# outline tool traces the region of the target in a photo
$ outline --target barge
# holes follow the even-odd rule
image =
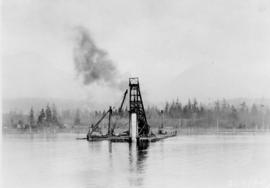
[[[102,141],[107,140],[113,142],[156,142],[167,138],[172,137],[177,135],[177,131],[164,131],[163,127],[163,123],[162,121],[161,126],[157,134],[152,133],[150,129],[150,125],[148,123],[145,112],[139,84],[139,78],[129,78],[129,90],[127,89],[124,94],[121,104],[118,110],[118,115],[121,116],[124,103],[128,92],[129,94],[129,125],[127,128],[128,130],[118,135],[114,135],[114,127],[111,126],[112,109],[110,106],[107,112],[103,114],[103,115],[100,119],[95,125],[91,125],[87,134],[87,140],[91,142]],[[108,130],[106,135],[102,135],[99,125],[102,121],[108,114]],[[162,116],[164,111],[161,111]]]

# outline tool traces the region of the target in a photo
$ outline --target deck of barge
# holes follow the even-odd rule
[[[104,136],[97,136],[93,137],[89,137],[88,141],[93,142],[98,141],[102,141],[107,140],[113,142],[131,142],[131,138],[128,136],[110,136],[112,137]],[[173,131],[166,134],[157,134],[152,136],[146,137],[138,137],[137,140],[139,142],[156,142],[167,138],[176,136],[177,135],[177,131]]]

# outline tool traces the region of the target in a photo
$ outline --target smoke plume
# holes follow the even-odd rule
[[[78,75],[82,78],[84,85],[89,85],[93,83],[101,84],[109,86],[114,88],[123,89],[123,83],[125,83],[121,80],[121,76],[118,70],[113,61],[108,58],[108,53],[102,49],[97,46],[91,37],[87,29],[83,27],[76,27],[75,29],[76,33],[76,37],[74,51],[74,57],[75,69]]]

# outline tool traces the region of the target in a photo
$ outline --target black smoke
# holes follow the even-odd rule
[[[86,28],[82,27],[76,27],[75,30],[76,34],[74,52],[74,57],[75,69],[79,77],[83,77],[82,78],[84,85],[89,85],[95,83],[109,86],[110,87],[122,89],[124,82],[121,78],[121,76],[118,70],[113,61],[109,59],[108,54],[106,51],[98,47],[92,38],[89,32]]]

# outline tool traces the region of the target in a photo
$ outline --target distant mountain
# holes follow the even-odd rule
[[[2,102],[2,113],[6,113],[10,111],[15,111],[25,113],[25,114],[29,113],[31,106],[35,111],[39,111],[41,108],[45,108],[48,104],[50,105],[55,104],[58,110],[62,111],[60,110],[69,109],[74,110],[78,109],[82,110],[87,109],[91,111],[94,110],[103,110],[108,108],[108,105],[95,103],[84,100],[79,101],[66,99],[54,99],[32,98],[19,98],[17,99],[3,99]],[[226,99],[226,101],[230,104],[235,105],[237,108],[241,103],[245,102],[249,107],[253,104],[255,104],[259,105],[263,104],[270,107],[270,99],[265,99],[253,98],[255,99],[247,98],[234,98],[232,99]],[[163,103],[147,103],[146,102],[145,107],[154,105],[156,105],[161,108],[163,108],[165,104],[165,100]],[[210,101],[211,105],[215,101]],[[188,101],[182,101],[184,104]],[[219,98],[220,102],[223,98]],[[200,99],[199,102],[201,102]]]
[[[166,101],[178,98],[181,102],[186,103],[188,99],[192,99],[197,98],[198,101],[206,104],[211,103],[217,99],[222,100],[224,97],[230,104],[238,105],[245,101],[249,105],[254,103],[259,104],[264,104],[270,106],[270,75],[268,69],[260,66],[255,66],[246,70],[245,67],[235,67],[231,65],[221,65],[214,63],[207,63],[205,64],[197,65],[190,68],[183,72],[166,84],[162,84],[158,92],[159,96],[167,96],[158,102],[155,98],[151,99],[144,97],[145,106],[150,105],[158,105],[159,107],[163,107]],[[103,90],[98,93],[100,93],[99,101],[94,99],[90,100],[81,99],[75,100],[52,98],[29,98],[7,99],[3,99],[3,113],[12,110],[21,111],[27,114],[32,106],[35,110],[39,110],[49,104],[55,103],[58,109],[74,109],[78,108],[82,109],[99,110],[103,110],[108,108],[108,105],[114,103],[105,101],[105,97],[100,94],[104,93],[107,97],[108,91]],[[115,100],[116,99],[115,106],[118,107],[121,101],[121,96],[117,93],[115,93],[115,97],[112,96],[108,97],[107,98]],[[114,94],[114,93],[110,93],[110,95]]]
[[[255,66],[246,70],[245,67],[235,67],[231,65],[221,65],[214,63],[206,63],[191,67],[179,75],[169,83],[168,83],[166,87],[166,91],[170,91],[172,99],[178,96],[180,100],[186,101],[189,98],[196,98],[200,101],[209,102],[218,99],[226,98],[227,99],[238,99],[242,98],[249,99],[255,99],[259,103],[270,98],[270,77],[269,70],[259,66]]]

